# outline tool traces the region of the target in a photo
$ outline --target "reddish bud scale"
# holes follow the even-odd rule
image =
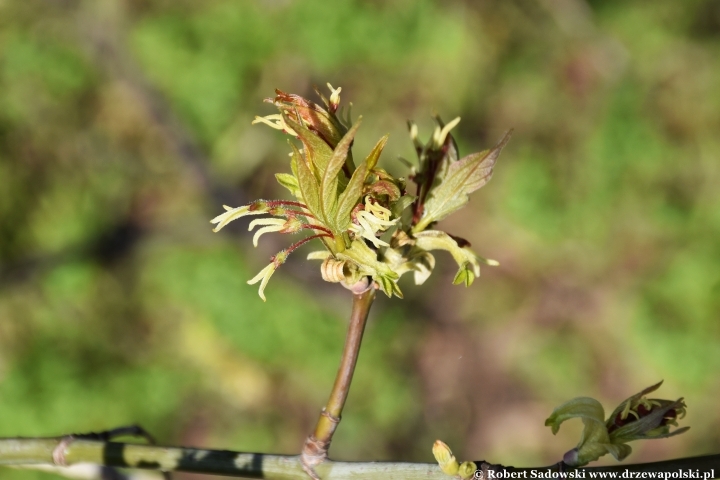
[[[360,211],[364,209],[364,205],[360,202],[359,204],[355,206],[351,212],[351,220],[353,223],[357,223],[357,215]]]

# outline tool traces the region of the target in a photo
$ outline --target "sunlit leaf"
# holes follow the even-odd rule
[[[298,181],[298,185],[304,202],[310,212],[318,218],[323,218],[320,206],[319,186],[317,181],[306,161],[305,161],[295,145],[290,142],[291,147],[293,151],[293,160],[291,164],[294,170],[294,174]]]
[[[436,182],[430,190],[424,205],[423,214],[420,220],[413,230],[418,233],[432,223],[441,220],[467,203],[469,194],[485,185],[491,178],[494,166],[501,151],[510,139],[511,130],[504,135],[500,142],[491,150],[468,155],[453,163],[446,156],[436,177]]]
[[[297,178],[293,175],[284,173],[276,173],[275,176],[279,184],[288,189],[293,196],[297,198],[302,198],[302,196],[298,182]]]
[[[366,159],[368,170],[372,170],[376,165],[389,137],[389,134],[383,137],[379,140]]]
[[[322,174],[325,170],[333,152],[330,146],[318,136],[303,125],[296,122],[285,114],[285,120],[298,135],[302,143],[306,160],[310,165],[311,169],[319,185],[322,178]]]
[[[366,162],[362,162],[358,167],[353,174],[346,188],[341,195],[338,201],[337,212],[335,220],[336,228],[340,231],[347,230],[351,220],[350,216],[353,209],[361,199],[364,182],[368,171]]]
[[[323,172],[321,185],[320,186],[321,206],[325,218],[333,223],[329,224],[334,227],[336,217],[338,201],[338,177],[346,160],[352,142],[361,122],[361,118],[359,118],[355,125],[350,129],[340,141],[334,150]],[[336,231],[342,230],[336,228]]]

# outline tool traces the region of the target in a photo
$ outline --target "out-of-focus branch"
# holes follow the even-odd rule
[[[72,437],[55,437],[51,438],[10,438],[0,439],[0,465],[28,466],[51,465],[58,467],[89,463],[117,467],[157,470],[167,470],[220,475],[244,478],[263,478],[269,480],[307,479],[307,475],[303,469],[299,456],[277,455],[191,448],[142,445],[79,439],[68,440]],[[352,479],[357,480],[447,480],[452,477],[443,474],[436,463],[373,462],[338,462],[329,460],[315,467],[317,474],[324,480]],[[577,469],[579,478],[593,478],[590,472],[678,472],[693,473],[694,478],[710,479],[720,477],[720,454],[641,464],[622,464],[600,467],[588,467]],[[543,473],[547,479],[552,473],[569,472],[571,468],[561,463],[545,467],[529,468],[516,468],[476,461],[486,479],[514,474],[514,478],[532,478],[532,471]]]

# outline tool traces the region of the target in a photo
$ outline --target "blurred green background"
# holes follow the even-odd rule
[[[255,198],[288,198],[271,174],[289,169],[285,137],[266,127],[249,125],[255,114],[275,113],[263,100],[276,88],[313,97],[312,86],[331,82],[365,119],[354,150],[363,156],[382,134],[392,134],[382,160],[387,168],[402,173],[397,157],[414,158],[404,121],[417,119],[423,139],[431,132],[430,114],[463,118],[456,132],[462,154],[488,148],[511,126],[516,132],[496,168],[493,181],[441,227],[470,240],[479,254],[501,261],[467,289],[450,285],[455,271],[451,258],[440,255],[436,274],[421,288],[404,281],[405,300],[380,298],[374,307],[347,408],[330,454],[337,459],[431,461],[430,446],[437,437],[449,443],[460,457],[517,465],[553,463],[576,444],[581,425],[565,425],[556,438],[542,424],[554,407],[573,397],[590,394],[610,408],[642,388],[664,378],[660,398],[686,397],[692,429],[681,437],[635,445],[634,462],[720,452],[720,158],[720,0],[468,0],[464,1],[172,0],[4,0],[0,2],[0,436],[47,436],[141,423],[164,443],[294,454],[313,425],[331,387],[344,338],[350,298],[341,287],[322,283],[317,266],[295,254],[269,282],[266,305],[246,283],[290,238],[266,235],[255,250],[241,221],[214,235],[208,222],[225,204],[238,205]],[[3,480],[51,479],[51,474],[2,470]]]

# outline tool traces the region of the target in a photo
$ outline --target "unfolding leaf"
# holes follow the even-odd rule
[[[604,426],[605,421],[604,416],[604,410],[601,404],[596,399],[588,397],[578,397],[567,402],[556,408],[545,422],[545,426],[550,426],[553,434],[556,434],[560,426],[563,422],[572,418],[582,418],[590,420],[594,422],[598,422]],[[605,430],[607,436],[607,428]]]
[[[589,397],[578,397],[563,404],[555,409],[545,423],[546,426],[550,426],[553,434],[556,434],[563,422],[573,418],[578,418],[582,419],[584,427],[580,442],[577,447],[566,454],[564,460],[569,464],[576,466],[584,465],[608,453],[614,452],[620,454],[626,449],[616,448],[612,445],[604,420],[604,409],[598,401]]]
[[[435,260],[432,254],[421,249],[415,248],[410,245],[406,245],[395,248],[390,247],[382,249],[382,262],[388,264],[394,272],[401,276],[409,272],[413,272],[416,285],[420,285],[425,282],[432,272],[435,265]],[[397,243],[393,239],[393,244]]]
[[[279,184],[288,189],[293,196],[297,198],[302,198],[302,195],[299,186],[297,178],[293,175],[284,173],[276,173],[275,176]]]
[[[401,217],[403,212],[415,201],[416,197],[412,195],[404,195],[390,205],[390,209],[392,213],[393,217],[397,218]]]
[[[620,447],[611,443],[608,437],[607,432],[604,426],[593,420],[586,418],[582,418],[584,428],[580,442],[576,448],[577,454],[574,466],[582,466],[598,459],[608,453],[622,455],[624,452],[626,456],[631,450],[630,446]]]
[[[604,446],[607,450],[616,460],[621,461],[627,457],[632,451],[632,449],[629,445],[625,444],[604,444]],[[587,459],[587,461],[583,463],[583,465],[595,460],[600,457],[597,457],[593,459]],[[586,460],[583,458],[579,458],[580,461]]]
[[[338,201],[338,177],[345,162],[352,142],[361,122],[361,117],[357,122],[343,137],[337,145],[332,154],[322,174],[322,181],[320,187],[321,205],[325,218],[332,221],[331,226],[334,227],[336,217]]]
[[[369,185],[368,185],[365,192],[377,195],[387,195],[390,201],[395,201],[399,199],[401,195],[401,192],[398,186],[393,182],[389,180],[379,180]]]
[[[350,217],[352,210],[360,200],[362,195],[363,185],[368,171],[366,162],[362,162],[358,167],[353,174],[346,188],[340,196],[338,202],[337,211],[335,219],[335,225],[338,231],[343,231],[347,229],[351,221]]]
[[[436,177],[436,182],[430,190],[424,205],[423,214],[417,225],[413,228],[413,232],[420,232],[432,223],[441,220],[467,203],[469,194],[485,185],[491,178],[494,166],[501,151],[510,139],[511,131],[509,131],[495,147],[491,150],[469,155],[453,162],[446,156]]]
[[[319,186],[317,181],[306,161],[302,157],[295,145],[290,142],[291,147],[293,151],[293,161],[290,163],[293,168],[293,172],[298,181],[298,184],[303,201],[312,214],[317,218],[322,219],[322,212],[320,207]]]
[[[303,125],[295,121],[287,115],[284,115],[285,120],[290,127],[297,133],[303,145],[305,160],[310,164],[309,166],[319,184],[322,178],[322,174],[325,170],[333,152],[330,146],[317,135]]]
[[[389,137],[389,134],[383,137],[379,140],[366,159],[368,170],[372,170],[376,165]]]

